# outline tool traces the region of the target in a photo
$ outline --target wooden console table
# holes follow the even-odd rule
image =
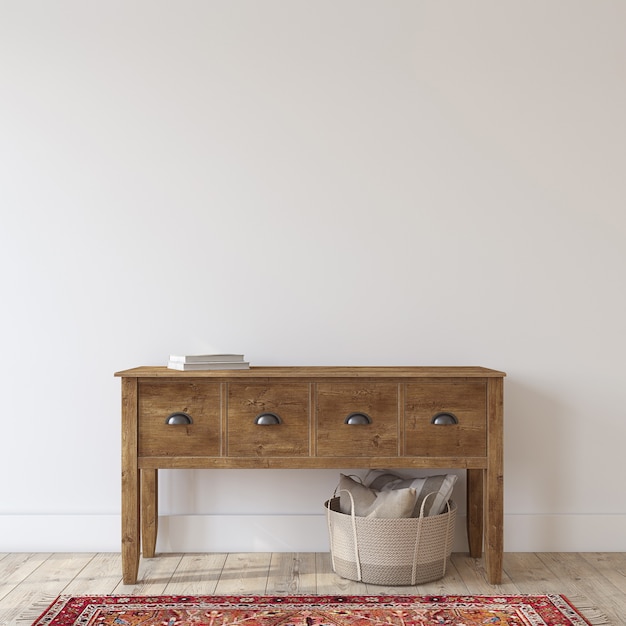
[[[194,371],[181,372],[163,367],[139,367],[114,374],[122,379],[122,542],[123,581],[128,584],[136,584],[141,546],[144,558],[155,556],[158,518],[158,469],[255,468],[459,468],[467,470],[467,525],[470,555],[482,557],[484,536],[486,569],[490,584],[501,582],[503,533],[503,372],[477,367],[254,367],[247,370]]]

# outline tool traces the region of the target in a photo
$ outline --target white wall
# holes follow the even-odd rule
[[[624,442],[626,438],[625,332],[626,198],[626,4],[615,0],[450,1],[295,0],[69,1],[0,0],[0,254],[2,426],[0,464],[0,550],[117,550],[119,545],[119,381],[112,372],[142,364],[163,364],[170,352],[218,349],[244,352],[254,364],[481,365],[506,371],[505,509],[507,550],[625,550]],[[337,472],[162,471],[160,549],[204,549],[325,549],[325,530],[321,506],[336,484]]]

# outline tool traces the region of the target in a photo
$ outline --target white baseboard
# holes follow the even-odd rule
[[[505,529],[505,552],[626,552],[626,515],[505,515],[504,525]]]
[[[121,523],[119,515],[0,515],[0,552],[120,552],[120,541]]]
[[[324,552],[329,550],[325,515],[172,515],[160,517],[157,552]],[[505,552],[603,552],[626,551],[626,515],[505,515]],[[120,515],[0,515],[0,552],[118,552],[120,548]],[[464,516],[458,515],[454,551],[467,551]]]

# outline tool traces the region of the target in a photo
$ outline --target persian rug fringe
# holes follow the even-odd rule
[[[38,597],[37,601],[32,604],[29,608],[18,615],[18,617],[7,622],[7,626],[30,626],[55,602],[58,597],[58,594],[52,595],[43,595]],[[0,626],[4,626],[4,624],[0,621]]]
[[[564,596],[570,603],[573,606],[590,622],[591,626],[612,626],[612,624],[603,612],[601,611],[595,606],[584,596],[578,596],[569,595]]]

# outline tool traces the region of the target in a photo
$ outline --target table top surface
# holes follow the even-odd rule
[[[199,370],[179,371],[163,366],[143,366],[115,372],[115,376],[129,378],[229,378],[238,379],[261,378],[288,378],[295,379],[328,378],[493,378],[501,378],[507,375],[504,372],[477,366],[287,366],[283,367],[269,366],[255,366],[247,369]]]

